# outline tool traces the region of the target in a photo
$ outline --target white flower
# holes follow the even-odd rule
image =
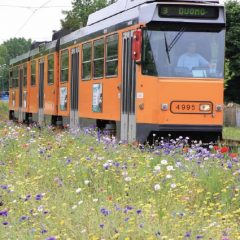
[[[173,166],[169,166],[171,165],[167,166],[167,171],[173,171],[174,170]]]
[[[158,165],[154,167],[154,170],[157,172],[159,172],[161,169],[162,168]]]
[[[77,207],[77,205],[73,205],[72,208],[72,209],[76,209]]]
[[[93,202],[98,202],[98,199],[93,199]]]
[[[167,179],[171,179],[172,177],[173,176],[169,174],[167,175],[166,176]]]
[[[160,190],[160,188],[161,188],[159,184],[155,184],[154,187],[155,192],[156,191]]]
[[[111,166],[112,166],[113,162],[113,160],[107,160],[108,165]]]
[[[38,211],[41,212],[43,211],[43,206],[41,204],[38,208]]]
[[[78,202],[78,205],[80,205],[84,202],[82,200]]]
[[[132,181],[131,180],[131,177],[125,177],[125,181],[128,182]]]
[[[172,183],[171,186],[171,188],[176,188],[176,184],[174,183]]]
[[[77,188],[79,189],[76,189],[76,193],[80,193],[82,189],[81,188]]]
[[[125,170],[123,173],[122,171],[122,176],[127,176],[128,174],[127,170],[126,172]]]
[[[86,185],[87,185],[91,182],[89,180],[85,180],[84,183]]]
[[[167,165],[168,161],[167,163],[167,160],[161,160],[161,164],[163,165]]]
[[[175,166],[179,168],[180,167],[182,166],[182,163],[180,162],[176,162]]]

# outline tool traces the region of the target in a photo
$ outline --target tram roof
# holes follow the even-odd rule
[[[154,0],[119,0],[114,3],[89,15],[87,25],[88,26],[96,23],[110,17],[125,11],[143,4],[145,3],[160,2],[167,2],[171,3],[176,2],[185,2],[204,3],[219,3],[219,0],[162,0],[158,1]]]
[[[101,34],[105,34],[112,31],[118,27],[124,26],[126,27],[139,22],[146,22],[152,21],[155,13],[156,5],[161,3],[165,4],[172,3],[170,4],[182,3],[191,4],[191,2],[195,4],[212,4],[214,5],[220,2],[217,0],[174,0],[170,1],[162,0],[157,1],[151,0],[118,0],[118,1],[96,12],[89,15],[87,26],[79,29],[65,36],[60,39],[60,48],[63,49],[68,45],[75,44],[79,42],[84,42],[90,39],[89,36],[93,34],[100,36]],[[207,20],[206,19],[205,24]]]
[[[38,55],[38,54],[46,52],[50,52],[52,50],[56,48],[57,44],[57,40],[54,40],[54,41],[41,44],[38,47],[31,50],[10,60],[10,65],[16,64],[17,63],[21,63],[21,61],[23,62],[34,56]]]

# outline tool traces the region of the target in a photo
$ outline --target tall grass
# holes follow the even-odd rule
[[[237,154],[228,152],[228,148],[220,148],[211,145],[209,149],[203,148],[197,143],[187,144],[188,140],[181,138],[169,141],[163,141],[153,149],[122,144],[106,136],[100,136],[91,129],[73,132],[65,131],[57,132],[50,128],[39,130],[38,128],[16,125],[10,122],[3,122],[0,127],[0,239],[66,239],[70,240],[87,239],[199,239],[240,239],[240,221],[239,198],[240,184],[240,163]]]

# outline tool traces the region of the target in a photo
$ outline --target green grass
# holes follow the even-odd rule
[[[240,140],[240,128],[228,127],[224,127],[223,130],[223,138],[225,139]]]
[[[161,148],[141,150],[131,145],[123,145],[111,142],[109,138],[103,137],[99,141],[94,131],[73,133],[66,131],[56,132],[49,128],[41,130],[31,127],[17,125],[0,120],[0,182],[0,239],[30,239],[46,239],[52,235],[57,239],[71,240],[86,239],[173,239],[195,239],[201,236],[205,239],[221,239],[225,238],[234,239],[240,239],[240,216],[239,203],[240,199],[239,168],[239,158],[231,159],[228,153],[222,153],[213,149],[209,152],[195,145],[191,148],[176,147],[180,144],[163,144]],[[8,213],[5,217],[4,210]]]

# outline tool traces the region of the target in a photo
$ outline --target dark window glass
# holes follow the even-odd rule
[[[96,78],[101,78],[103,77],[104,69],[104,40],[103,38],[95,41],[94,42],[94,66],[93,77]]]
[[[23,67],[23,87],[26,87],[27,85],[27,64],[24,64]]]
[[[36,84],[36,61],[35,60],[31,62],[31,86],[37,85]]]
[[[13,86],[13,70],[10,70],[9,77],[9,88],[12,88]]]
[[[106,39],[107,43],[106,44],[106,76],[117,76],[118,64],[118,35],[116,34],[109,36]]]
[[[63,52],[62,50],[61,57],[61,82],[67,82],[68,80],[68,73],[69,59],[69,55],[68,50],[64,50]]]
[[[52,54],[53,55],[49,55],[48,58],[48,84],[53,84],[54,82],[54,55]]]
[[[91,43],[85,43],[87,44],[83,44],[82,49],[82,78],[83,80],[87,80],[91,79],[91,59],[92,51],[92,47]]]
[[[18,67],[14,67],[13,70],[12,85],[13,88],[17,88],[18,86],[18,80],[19,74]]]

